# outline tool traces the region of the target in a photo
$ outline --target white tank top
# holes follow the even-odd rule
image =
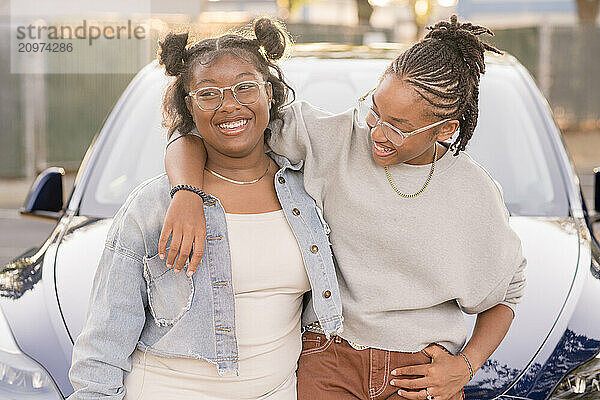
[[[215,365],[205,361],[179,358],[160,358],[140,351],[135,350],[133,370],[126,378],[127,400],[140,398],[215,399],[257,399],[262,398],[288,400],[296,400],[295,371],[301,348],[300,321],[303,294],[311,289],[298,244],[282,210],[272,212],[256,214],[226,214],[227,227],[231,254],[233,287],[235,299],[235,320],[239,357],[239,376],[219,376]]]

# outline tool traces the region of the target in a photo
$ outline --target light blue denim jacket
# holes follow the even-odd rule
[[[131,371],[131,355],[136,348],[163,357],[181,357],[205,360],[215,364],[219,374],[238,373],[238,351],[236,339],[231,265],[225,214],[219,199],[208,194],[203,197],[207,231],[206,245],[201,264],[191,278],[182,273],[174,274],[158,256],[158,241],[165,215],[171,200],[169,193],[171,186],[164,173],[141,184],[133,191],[114,217],[94,279],[85,326],[75,343],[69,376],[75,391],[68,399],[123,398],[125,393],[123,384],[125,373]],[[342,331],[342,306],[326,228],[313,199],[304,191],[301,163],[293,165],[284,157],[268,153],[280,166],[274,182],[278,198],[299,245],[312,290],[306,298],[304,322],[312,322],[314,314],[328,335]]]

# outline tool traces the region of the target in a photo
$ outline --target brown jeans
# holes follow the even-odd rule
[[[298,362],[297,379],[297,400],[398,400],[406,398],[398,396],[398,387],[390,385],[391,371],[396,368],[409,365],[429,363],[432,359],[423,352],[411,353],[396,352],[369,348],[362,350],[356,350],[345,340],[338,336],[331,336],[329,340],[322,334],[305,331],[302,336],[302,351]],[[464,398],[460,392],[451,400],[459,400]],[[403,378],[414,378],[421,377],[415,375],[404,375]]]

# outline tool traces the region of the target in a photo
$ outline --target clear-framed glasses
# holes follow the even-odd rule
[[[365,118],[365,122],[372,132],[378,126],[380,126],[385,137],[392,143],[397,146],[402,146],[406,139],[410,136],[427,131],[428,130],[450,120],[449,117],[421,128],[416,129],[410,132],[404,132],[387,122],[381,120],[378,114],[373,110],[372,106],[367,106],[368,108]],[[365,106],[365,101],[375,90],[375,88],[359,99],[359,112],[362,111]]]
[[[220,108],[223,102],[224,94],[224,90],[231,89],[234,98],[240,105],[251,105],[257,102],[260,97],[260,87],[265,85],[268,82],[247,81],[243,81],[228,87],[204,87],[188,93],[195,101],[199,108],[204,111],[214,111]]]

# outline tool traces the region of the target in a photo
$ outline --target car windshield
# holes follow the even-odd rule
[[[537,102],[542,101],[527,87],[523,77],[514,66],[490,64],[481,80],[480,97],[480,114],[477,128],[466,150],[472,158],[486,168],[502,188],[505,202],[512,215],[537,216],[567,216],[569,212],[565,189],[555,155],[549,142],[552,138],[543,122]],[[80,205],[80,215],[99,217],[112,217],[133,189],[143,181],[164,172],[164,148],[166,140],[166,129],[161,126],[161,100],[168,81],[162,69],[156,68],[141,79],[120,108],[92,172]],[[332,60],[312,58],[291,58],[284,63],[283,68],[296,91],[297,98],[332,112],[340,112],[357,105],[357,99],[377,84],[379,74],[388,64],[390,60]]]

